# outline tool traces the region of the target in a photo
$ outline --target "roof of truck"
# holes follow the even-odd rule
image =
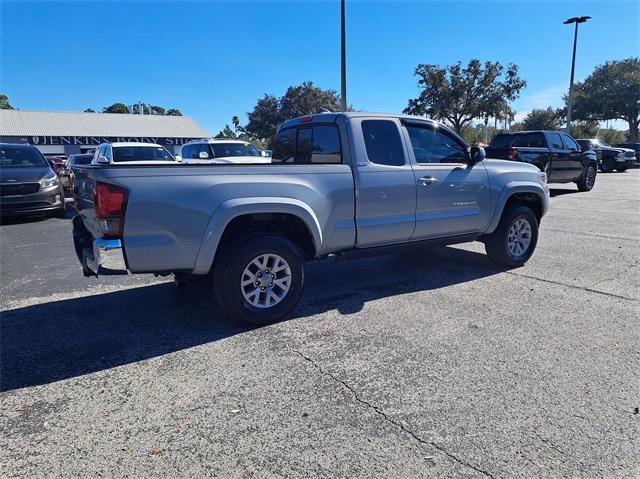
[[[323,112],[315,114],[302,116],[291,119],[282,124],[281,128],[301,123],[317,121],[331,122],[335,122],[338,117],[342,116],[348,118],[368,117],[381,118],[398,118],[411,119],[429,122],[435,124],[442,124],[434,120],[422,117],[399,113],[390,113],[370,112],[355,111],[351,112]]]

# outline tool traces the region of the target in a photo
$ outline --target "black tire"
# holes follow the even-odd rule
[[[625,168],[617,168],[616,170],[619,172],[623,173],[627,171],[627,170],[626,166]]]
[[[286,239],[278,236],[266,235],[252,238],[242,242],[236,242],[240,246],[223,248],[216,260],[213,271],[213,281],[214,293],[220,306],[235,319],[245,323],[256,325],[267,325],[278,321],[285,317],[297,304],[302,294],[304,287],[304,260],[297,247]],[[249,302],[245,297],[242,290],[241,283],[245,269],[256,258],[264,254],[278,255],[287,262],[291,273],[289,290],[279,302],[269,307],[257,307]]]
[[[507,207],[503,212],[501,219],[496,230],[485,238],[485,249],[487,254],[492,261],[500,266],[509,267],[519,267],[524,265],[532,255],[536,247],[538,238],[538,221],[532,210],[525,206],[513,205]],[[522,253],[517,256],[513,254],[509,248],[508,242],[509,232],[512,225],[523,218],[530,225],[530,242],[528,248]]]
[[[589,165],[585,170],[581,179],[576,183],[579,191],[584,192],[590,191],[594,187],[597,175],[597,167]]]
[[[607,163],[603,161],[600,166],[600,171],[603,173],[608,173],[612,171],[612,166]]]

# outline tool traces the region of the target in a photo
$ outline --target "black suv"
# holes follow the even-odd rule
[[[537,131],[507,132],[497,135],[486,150],[486,157],[531,163],[547,174],[548,183],[576,183],[580,191],[590,191],[595,184],[597,169],[597,163],[596,154],[590,150],[584,151],[572,137],[562,132],[541,130]]]
[[[623,172],[635,165],[635,151],[625,148],[616,148],[612,146],[600,139],[578,139],[577,141],[583,149],[589,149],[595,152],[599,163],[601,172],[607,173],[615,170],[621,172]]]

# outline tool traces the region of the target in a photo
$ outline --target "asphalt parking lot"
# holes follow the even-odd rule
[[[320,262],[308,265],[307,292],[290,320],[257,330],[237,325],[223,316],[203,287],[178,292],[169,280],[143,276],[83,279],[72,247],[70,218],[5,222],[2,226],[0,354],[0,477],[326,477],[489,477],[493,478],[640,477],[640,169],[625,173],[599,175],[593,192],[579,194],[573,185],[554,185],[550,214],[544,219],[537,251],[527,267],[505,272],[490,265],[479,243],[349,262]]]

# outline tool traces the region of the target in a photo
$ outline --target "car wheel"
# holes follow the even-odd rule
[[[617,171],[622,173],[627,171],[627,170],[626,166],[625,168],[617,168]]]
[[[604,162],[600,165],[600,169],[602,173],[608,173],[612,171],[612,167],[608,164]]]
[[[532,210],[525,206],[513,205],[504,211],[496,230],[485,238],[485,247],[487,254],[492,261],[501,266],[510,267],[518,267],[524,265],[532,255],[537,244],[538,234],[538,221]]]
[[[583,177],[577,184],[578,190],[583,192],[590,191],[594,187],[597,174],[595,166],[588,166],[585,170]]]
[[[285,317],[297,304],[302,294],[304,286],[304,261],[298,249],[290,241],[278,236],[259,236],[246,241],[237,248],[224,250],[214,266],[213,277],[214,294],[221,307],[237,320],[255,325],[264,325],[273,323]]]

